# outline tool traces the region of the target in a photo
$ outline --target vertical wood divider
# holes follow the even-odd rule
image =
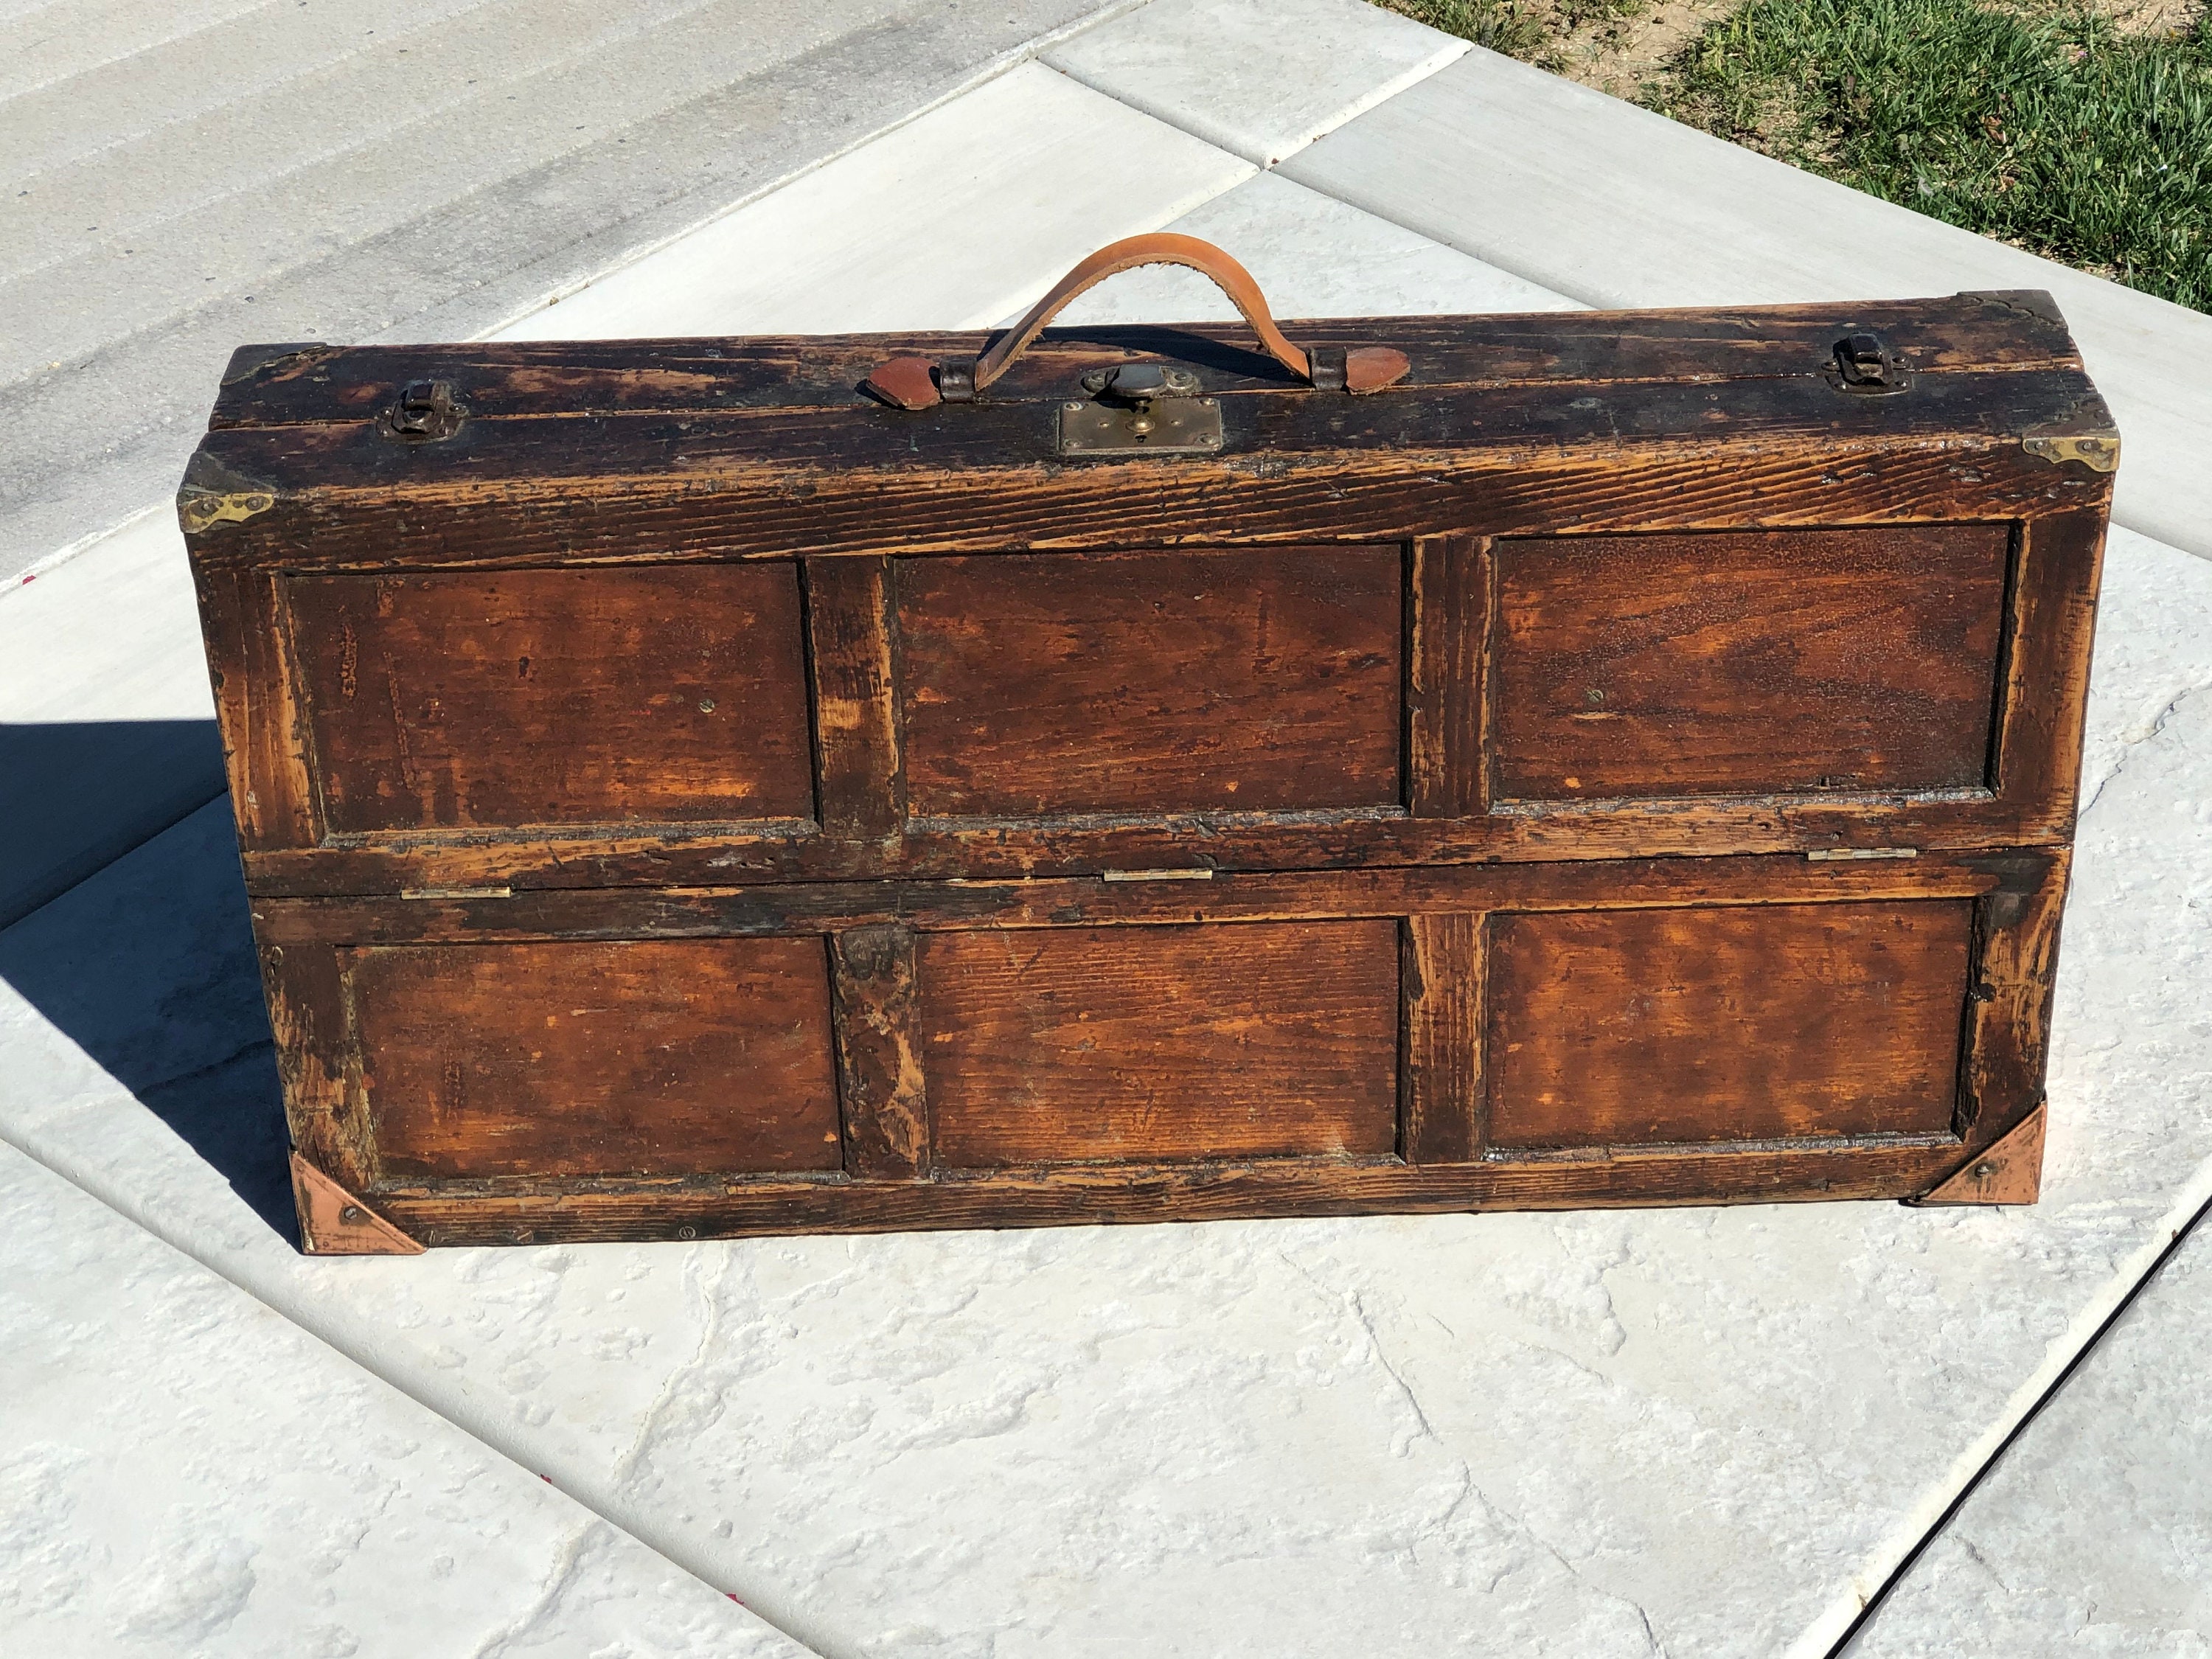
[[[833,1012],[846,1173],[859,1179],[911,1180],[923,1177],[930,1164],[930,1137],[921,1049],[915,931],[902,924],[885,923],[848,930],[830,938]]]
[[[1410,915],[1402,927],[1401,1145],[1404,1158],[1410,1164],[1466,1163],[1479,1157],[1485,915],[1477,914]]]
[[[905,784],[897,708],[894,576],[890,558],[878,557],[815,557],[804,560],[809,653],[814,702],[817,815],[824,830],[835,835],[885,839],[897,836],[905,819]]]
[[[350,1028],[352,1000],[338,946],[322,942],[261,945],[258,952],[292,1144],[311,1164],[349,1189],[361,1192],[374,1184],[379,1172],[374,1138],[359,1086]]]
[[[308,767],[308,726],[301,706],[280,576],[273,571],[225,568],[195,572],[198,602],[210,647],[211,678],[226,738],[225,765],[243,851],[313,847],[324,835]]]
[[[2078,508],[2026,520],[2016,530],[1996,739],[1996,782],[2000,798],[2048,797],[2062,824],[2070,824],[2076,806],[2091,651],[2106,532],[2103,514],[2094,508]]]
[[[1415,817],[1461,817],[1485,811],[1483,781],[1485,660],[1489,629],[1486,544],[1468,538],[1419,538],[1411,544],[1407,672],[1407,810]]]
[[[2002,885],[1978,902],[1965,1024],[1960,1133],[1978,1151],[2012,1129],[2042,1102],[2063,911],[2070,872],[2071,848],[2016,850],[1988,857],[2000,869]]]

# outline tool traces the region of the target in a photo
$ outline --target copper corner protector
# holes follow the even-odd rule
[[[380,1216],[295,1151],[290,1157],[290,1169],[304,1253],[319,1255],[414,1255],[424,1253],[424,1246]]]
[[[2045,1130],[2045,1106],[2039,1102],[2026,1118],[1946,1179],[1911,1202],[1922,1206],[1996,1205],[2029,1205],[2039,1198]]]

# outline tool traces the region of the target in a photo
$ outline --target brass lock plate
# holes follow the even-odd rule
[[[1100,401],[1066,401],[1057,413],[1057,453],[1063,457],[1121,459],[1148,455],[1200,456],[1219,453],[1224,439],[1222,410],[1217,398],[1164,396],[1133,406]]]

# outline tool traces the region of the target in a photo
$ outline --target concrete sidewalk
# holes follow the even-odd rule
[[[1121,0],[635,0],[617,6],[562,0],[45,0],[0,15],[0,150],[9,161],[0,221],[0,583],[173,488],[232,347],[241,341],[465,339],[976,82],[1066,27],[1127,6]]]
[[[1134,0],[1012,0],[982,8],[947,0],[663,0],[619,8],[495,0],[308,6],[291,0],[49,0],[0,16],[0,149],[13,162],[0,209],[0,927],[219,794],[222,786],[191,597],[167,504],[233,347],[244,341],[471,338],[1000,73],[1085,21],[1111,16]],[[34,568],[66,592],[16,586]]]
[[[735,1595],[780,1631],[828,1655],[1830,1654],[1868,1599],[1919,1557],[1857,1639],[1867,1652],[1941,1651],[1990,1618],[2006,1560],[2070,1553],[2050,1617],[2011,1617],[2008,1652],[2074,1650],[2063,1597],[2095,1598],[2103,1651],[2187,1651],[2203,1621],[2179,1595],[2145,1578],[2127,1536],[2050,1533],[2026,1469],[2070,1391],[2113,1373],[2093,1356],[1984,1480],[1992,1458],[2212,1193],[2212,562],[2125,530],[2112,538],[2069,916],[2045,1199],[2027,1212],[1911,1211],[1884,1205],[1486,1216],[436,1254],[407,1261],[308,1261],[283,1236],[283,1142],[225,805],[179,823],[0,936],[0,1138],[193,1260],[218,1334],[278,1315],[483,1458],[549,1477],[605,1543],[606,1604],[695,1607],[684,1584]],[[1345,0],[1160,0],[1064,43],[518,322],[512,336],[982,325],[1109,236],[1174,225],[1243,256],[1285,315],[1563,307],[1652,283],[1678,255],[1662,226],[1615,239],[1610,252],[1577,222],[1471,244],[1493,185],[1451,142],[1529,73]],[[305,1537],[256,1497],[303,1476],[273,1462],[231,1507],[193,1509],[218,1559],[265,1562],[268,1591],[234,1595],[235,1625],[215,1619],[201,1645],[234,1653],[281,1630]],[[502,1611],[412,1652],[590,1650],[605,1626],[532,1557],[482,1571]],[[106,1550],[118,1571],[159,1559],[158,1516],[106,1525],[85,1505],[8,1510],[54,1517],[35,1534],[0,1519],[0,1615],[32,1559]],[[95,637],[102,592],[87,582],[5,637],[50,724],[71,710],[64,626]],[[2212,1473],[2186,1389],[2164,1418],[2093,1446],[2069,1490],[2129,1484],[2144,1457]],[[191,619],[162,587],[158,524],[138,544],[143,607],[101,615],[128,649],[171,651],[167,692],[183,699]],[[1687,214],[1778,221],[1802,186],[1851,241],[1829,187],[1792,173],[1746,200],[1726,146]],[[1223,315],[1217,296],[1179,272],[1118,280],[1085,301],[1091,318]],[[1553,128],[1527,118],[1530,153],[1635,146],[1640,114],[1578,90]],[[957,221],[978,253],[919,282],[881,260],[872,227]],[[2140,1377],[2187,1339],[2148,1294],[2112,1340]],[[16,1315],[27,1352],[73,1319],[127,1323],[89,1269],[70,1310]],[[2154,366],[2113,359],[2148,420],[2187,435],[2187,387],[2162,388]],[[1984,286],[1976,239],[1925,232],[1929,286]],[[40,1616],[87,1655],[137,1650],[66,1594]],[[2133,1511],[2137,1537],[2185,1526],[2186,1474]],[[2136,499],[2202,541],[2186,478]],[[2166,355],[2184,382],[2212,319],[2166,320]],[[335,1532],[352,1500],[327,1485],[286,1512]],[[395,1653],[343,1583],[326,1616]],[[2084,316],[2138,315],[2130,297],[2085,289]],[[621,1632],[640,1651],[688,1650],[639,1624]],[[2129,1384],[2082,1395],[2108,1424]],[[510,1616],[506,1585],[550,1587]]]

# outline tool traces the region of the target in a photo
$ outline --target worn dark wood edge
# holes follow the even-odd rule
[[[1449,398],[1393,407],[1359,447],[1310,408],[1267,408],[1221,457],[1061,465],[1023,410],[1000,410],[969,426],[894,447],[878,432],[792,434],[764,416],[732,433],[730,417],[611,433],[558,422],[519,422],[438,457],[358,437],[341,428],[210,434],[236,465],[317,479],[244,524],[218,524],[188,538],[197,562],[333,570],[744,556],[1377,541],[1450,533],[1503,535],[2009,520],[2108,501],[2112,475],[2026,454],[2020,432],[2094,396],[2079,376],[2007,375],[1977,398],[1861,399],[1856,408],[1821,385],[1758,382],[1765,395],[1693,385],[1655,393],[1632,413],[1568,410],[1497,393],[1477,421]]]
[[[2026,524],[2016,520],[2009,531],[2002,599],[1996,669],[1990,691],[1987,744],[1983,769],[1983,784],[1994,795],[2003,794],[2003,753],[2009,714],[2014,705],[2034,695],[2036,688],[2021,684],[2015,664],[2020,653],[2022,605],[2021,579],[2027,538]]]
[[[199,569],[194,576],[226,769],[242,851],[312,846],[322,836],[308,762],[313,752],[282,602],[281,580],[271,569]]]
[[[380,1175],[373,1129],[362,1106],[349,989],[345,981],[340,946],[312,939],[278,944],[257,931],[258,956],[292,1147],[328,1177],[354,1192],[368,1188]]]
[[[453,379],[475,418],[493,419],[556,403],[587,412],[723,408],[738,400],[853,401],[866,373],[888,356],[975,356],[988,335],[940,333],[597,342],[479,343],[403,346],[246,347],[231,360],[210,422],[219,428],[374,417],[413,379]],[[1684,374],[1819,374],[1835,336],[1867,330],[1885,335],[1917,374],[2075,364],[2079,357],[2063,323],[1982,295],[1918,300],[1741,308],[1297,319],[1285,325],[1315,344],[1353,345],[1386,337],[1412,357],[1413,386],[1507,385],[1521,380],[1613,381]],[[1285,386],[1291,378],[1231,325],[1068,326],[1048,331],[990,391],[994,400],[1060,398],[1085,367],[1136,356],[1178,356],[1200,366],[1212,392]]]
[[[2042,1102],[2063,906],[2070,874],[2072,848],[2054,849],[2039,873],[2017,867],[1978,900],[1972,983],[1968,988],[1968,1031],[1957,1124],[1971,1153],[1978,1153],[2010,1132]]]
[[[2064,866],[2063,849],[2008,848],[1996,851],[1923,852],[1917,858],[1814,862],[1790,854],[1392,867],[1322,872],[1237,872],[1201,881],[1108,882],[1097,878],[947,882],[919,880],[792,884],[692,890],[599,889],[515,890],[510,896],[252,899],[252,915],[265,941],[392,945],[459,937],[482,940],[712,937],[835,932],[892,922],[919,930],[1389,917],[1488,910],[1962,897],[2035,890],[2051,869]]]
[[[1677,1152],[1573,1163],[1439,1164],[1423,1168],[1285,1160],[1282,1165],[1068,1167],[1047,1173],[995,1172],[986,1177],[908,1182],[848,1181],[670,1184],[626,1191],[452,1194],[395,1187],[377,1193],[378,1206],[424,1243],[440,1245],[792,1235],[818,1231],[891,1231],[1254,1218],[1460,1212],[1487,1209],[1631,1207],[1903,1197],[1922,1190],[1957,1160],[1956,1148],[1852,1146],[1780,1152]]]
[[[854,1178],[913,1180],[929,1170],[931,1133],[921,1055],[914,930],[896,923],[874,923],[830,934],[830,977],[845,1171]]]
[[[2002,798],[2040,802],[2066,824],[2069,841],[2076,803],[2106,522],[2105,506],[2101,504],[2027,520],[2017,531],[2012,612],[2005,659],[2006,690],[1996,729],[1996,781]]]
[[[1823,849],[1908,847],[1924,852],[1960,851],[1995,845],[2057,846],[2071,836],[2071,811],[2040,803],[1873,798],[1838,793],[1789,801],[1695,798],[1456,820],[1368,819],[1287,830],[1194,817],[1097,830],[1075,826],[907,836],[892,847],[805,836],[773,838],[722,836],[690,828],[602,839],[467,832],[395,839],[395,844],[245,852],[248,890],[265,898],[362,896],[498,887],[523,892],[629,886],[696,888],[767,882],[1061,879],[1110,870],[1206,867],[1227,873],[1386,866],[1547,863],[1649,857],[1752,856]]]

